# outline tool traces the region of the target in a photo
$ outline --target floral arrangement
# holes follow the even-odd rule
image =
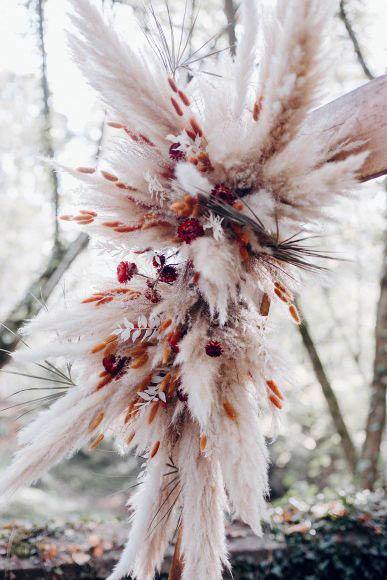
[[[136,50],[107,23],[101,11],[87,0],[73,0],[69,43],[77,63],[107,110],[109,126],[114,135],[99,167],[62,168],[80,181],[76,210],[61,219],[84,227],[110,259],[111,272],[70,310],[48,312],[29,324],[26,333],[43,329],[53,336],[48,349],[31,354],[40,360],[53,355],[73,358],[77,382],[20,433],[20,450],[0,483],[3,501],[20,486],[37,480],[51,467],[86,444],[95,449],[109,432],[123,453],[134,452],[145,460],[136,491],[129,500],[133,515],[129,541],[110,580],[130,575],[141,580],[152,579],[175,532],[178,528],[184,580],[221,579],[223,566],[228,566],[224,521],[228,509],[260,535],[268,488],[266,447],[262,427],[264,414],[272,416],[274,429],[284,402],[283,387],[288,381],[279,335],[271,331],[270,308],[286,308],[295,324],[301,324],[294,298],[302,272],[318,270],[325,256],[308,241],[329,217],[329,209],[341,195],[352,190],[366,154],[351,152],[348,127],[318,137],[304,128],[307,115],[316,103],[325,79],[326,59],[323,42],[332,13],[332,3],[315,0],[278,0],[271,15],[260,14],[257,0],[244,0],[241,9],[242,31],[235,58],[225,52],[203,70],[193,71],[193,63],[202,57],[187,52],[191,33],[183,22],[178,36],[171,22],[166,32],[151,7],[145,45]]]

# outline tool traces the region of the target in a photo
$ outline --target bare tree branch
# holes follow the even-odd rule
[[[374,79],[375,75],[371,72],[366,61],[364,57],[358,40],[351,23],[348,17],[346,4],[346,0],[340,0],[340,11],[339,13],[347,31],[349,37],[353,45],[354,50],[357,58],[362,69],[366,77],[370,80]]]
[[[375,328],[375,347],[374,372],[373,381],[371,385],[371,394],[367,419],[365,440],[362,448],[361,455],[357,468],[362,486],[367,489],[373,489],[378,476],[378,471],[381,447],[386,420],[387,351],[387,232],[385,232],[383,265],[382,276],[380,286],[380,296],[377,309],[377,316]],[[385,186],[387,190],[387,181]]]
[[[38,33],[41,68],[41,82],[43,101],[43,124],[42,147],[44,156],[51,159],[54,155],[54,149],[50,132],[51,126],[50,93],[47,72],[47,56],[45,44],[45,33],[44,0],[37,0],[36,8],[38,19]],[[60,251],[60,238],[58,218],[59,206],[59,184],[57,174],[53,169],[49,169],[49,173],[52,193],[52,202],[54,217],[54,252]]]
[[[224,0],[224,10],[227,20],[228,24],[227,31],[231,54],[235,55],[236,49],[236,31],[235,33],[236,21],[235,16],[236,12],[236,8],[233,0]]]
[[[53,254],[44,272],[32,283],[23,299],[15,306],[1,326],[0,331],[0,368],[10,360],[10,355],[6,352],[13,353],[19,342],[18,330],[27,319],[37,315],[63,276],[75,259],[83,250],[86,246],[88,242],[88,236],[82,232],[70,245],[67,250],[62,249]]]
[[[357,461],[357,453],[356,449],[346,425],[335,393],[328,378],[322,362],[320,358],[309,330],[308,324],[304,315],[302,313],[303,323],[299,328],[302,339],[307,352],[312,363],[315,375],[322,389],[323,394],[325,398],[334,424],[337,432],[340,436],[342,446],[346,460],[351,471],[355,472]],[[298,304],[298,309],[301,310]]]

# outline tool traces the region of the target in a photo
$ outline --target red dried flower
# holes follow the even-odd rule
[[[119,283],[126,283],[130,281],[137,272],[138,271],[137,266],[135,263],[130,263],[123,261],[118,264],[117,269],[117,276]]]
[[[206,346],[205,349],[207,355],[211,357],[220,357],[223,353],[223,349],[221,345],[218,341],[209,341]]]
[[[154,256],[152,260],[153,266],[157,269],[161,268],[165,265],[166,259],[165,255],[161,254],[158,254]]]
[[[127,363],[129,359],[126,357],[118,357],[112,354],[107,356],[103,359],[102,363],[106,371],[112,376],[117,376],[123,369]]]
[[[185,153],[180,148],[181,144],[178,142],[172,144],[169,150],[169,157],[175,161],[179,161],[185,159]]]
[[[151,302],[155,304],[159,303],[161,300],[161,296],[157,290],[151,288],[145,292],[145,298]]]
[[[182,402],[187,402],[188,400],[188,396],[187,394],[183,392],[181,388],[178,388],[177,391],[177,395],[178,399]]]
[[[178,274],[177,269],[173,266],[169,265],[165,265],[161,270],[159,276],[159,280],[162,282],[167,283],[171,283],[175,282],[178,276]]]
[[[183,241],[189,244],[194,240],[199,237],[204,235],[204,230],[202,226],[198,220],[194,218],[189,218],[191,219],[186,219],[179,225],[178,230],[178,237]]]
[[[220,183],[215,185],[211,193],[216,197],[227,203],[231,205],[237,198],[237,197],[233,191],[229,188],[223,184]]]

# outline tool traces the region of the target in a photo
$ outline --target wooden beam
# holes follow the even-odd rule
[[[341,97],[317,109],[310,114],[303,130],[308,133],[312,132],[318,135],[337,128],[338,142],[340,137],[340,128],[350,120],[353,128],[352,141],[362,141],[366,142],[359,150],[369,150],[369,155],[362,168],[358,178],[362,181],[366,181],[387,174],[387,74],[377,78]]]

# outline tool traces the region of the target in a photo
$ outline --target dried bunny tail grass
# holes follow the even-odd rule
[[[213,455],[209,458],[200,453],[198,443],[200,434],[198,428],[192,423],[187,423],[179,445],[178,464],[182,488],[182,550],[184,565],[182,580],[193,580],[202,579],[221,580],[223,566],[229,567],[228,563],[225,539],[225,528],[224,515],[227,505],[222,476],[218,458]]]
[[[325,39],[324,30],[333,12],[333,1],[323,2],[316,0],[296,0],[292,2],[278,0],[272,20],[266,21],[264,29],[265,47],[264,56],[261,62],[257,98],[260,105],[255,134],[256,144],[260,150],[261,158],[266,159],[292,139],[314,103],[317,93],[325,76],[321,49]]]
[[[101,12],[87,0],[71,0],[73,11],[70,15],[74,30],[68,33],[68,40],[71,51],[81,71],[92,87],[96,90],[105,106],[116,113],[128,127],[139,126],[142,132],[148,139],[161,140],[179,126],[176,115],[172,111],[169,100],[169,87],[162,68],[149,47],[141,52],[141,57],[125,42],[118,35],[112,25],[105,22]]]
[[[161,566],[165,551],[176,524],[176,515],[175,510],[177,499],[181,490],[174,480],[175,476],[164,476],[170,470],[167,465],[169,458],[165,448],[161,446],[158,454],[153,459],[149,459],[145,479],[139,486],[137,491],[128,503],[133,511],[132,525],[128,541],[119,561],[114,570],[107,580],[119,580],[131,574],[139,580],[152,580],[156,571]]]

